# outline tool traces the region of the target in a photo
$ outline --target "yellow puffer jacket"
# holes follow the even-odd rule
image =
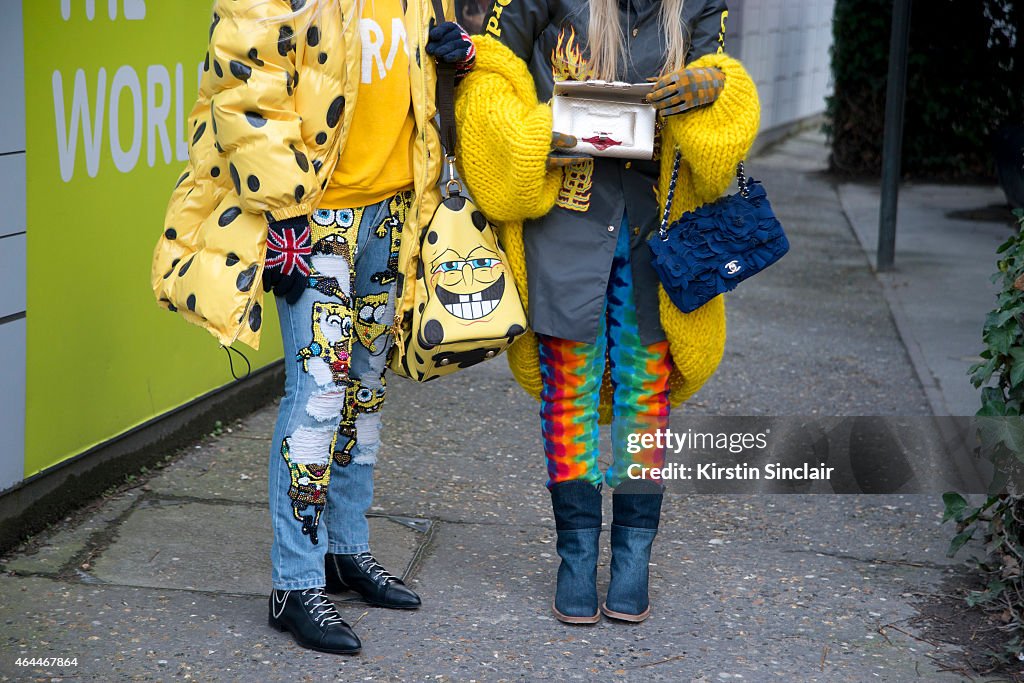
[[[262,276],[268,222],[312,213],[343,152],[357,102],[362,50],[357,21],[343,21],[342,17],[357,17],[356,0],[325,0],[321,17],[307,30],[301,30],[306,20],[281,21],[296,3],[285,0],[217,0],[199,97],[188,121],[191,135],[190,160],[170,199],[163,230],[154,252],[151,280],[159,304],[207,330],[226,346],[238,340],[258,350],[263,303]],[[410,54],[411,93],[416,129],[413,157],[416,200],[403,232],[415,237],[440,200],[436,187],[443,157],[434,118],[435,63],[422,52],[432,11],[429,0],[408,0],[404,20]],[[419,243],[414,239],[402,239],[399,267],[407,282],[414,282]],[[396,322],[412,308],[412,289],[406,287],[396,308]],[[452,0],[445,0],[446,13],[452,13]]]
[[[544,215],[554,206],[564,170],[547,171],[546,160],[551,144],[552,116],[550,105],[538,102],[533,80],[525,63],[500,42],[490,37],[476,38],[477,58],[475,69],[465,78],[456,94],[456,117],[460,132],[457,151],[464,179],[482,211],[497,224],[509,264],[524,304],[528,307],[522,221]],[[713,66],[725,72],[725,89],[715,104],[664,119],[659,198],[666,197],[674,149],[680,149],[683,158],[670,219],[720,197],[733,181],[737,164],[746,156],[759,128],[760,108],[755,85],[739,61],[725,54],[709,54],[688,66]],[[670,380],[670,400],[675,406],[692,396],[713,375],[723,355],[726,329],[724,299],[720,296],[689,315],[679,311],[659,286],[660,318],[670,344],[674,367]],[[537,339],[533,333],[524,334],[509,348],[508,361],[515,377],[527,392],[539,399],[541,386]],[[611,381],[606,367],[600,409],[601,423],[611,421]]]

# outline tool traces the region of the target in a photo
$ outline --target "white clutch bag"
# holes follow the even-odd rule
[[[583,152],[595,156],[651,160],[654,152],[656,111],[653,106],[647,103],[645,98],[653,88],[653,83],[637,84],[592,80],[588,81],[558,81],[554,83],[552,106],[555,131],[576,136],[577,146],[566,151]]]

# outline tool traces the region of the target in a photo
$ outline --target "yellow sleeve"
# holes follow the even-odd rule
[[[664,131],[667,142],[662,162],[671,164],[673,146],[680,150],[683,162],[689,167],[694,192],[699,204],[713,201],[723,193],[735,177],[736,166],[746,157],[757,134],[760,123],[760,107],[756,86],[741,63],[725,54],[708,54],[690,63],[688,67],[712,67],[720,69],[725,75],[725,88],[714,104],[664,118]]]
[[[526,64],[507,47],[488,35],[473,38],[477,48],[476,65],[456,89],[457,155],[460,171],[469,191],[488,218],[495,221],[516,221],[543,216],[553,207],[562,179],[562,170],[547,171],[546,160],[551,147],[552,115],[550,105],[538,103],[535,87]]]
[[[300,118],[295,109],[293,94],[298,77],[295,61],[294,23],[279,19],[292,10],[288,0],[217,0],[211,29],[209,59],[213,136],[229,162],[229,173],[244,210],[252,212],[270,212],[275,220],[310,214],[313,208],[305,201],[317,188],[317,180],[301,135]]]

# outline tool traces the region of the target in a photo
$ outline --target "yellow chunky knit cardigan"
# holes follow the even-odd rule
[[[499,41],[485,35],[474,39],[477,49],[476,65],[456,91],[456,117],[459,130],[457,153],[461,173],[481,210],[497,225],[510,267],[524,305],[528,307],[522,221],[543,216],[554,206],[564,170],[547,171],[546,160],[551,144],[552,114],[549,104],[538,102],[534,83],[525,63]],[[748,152],[759,126],[760,108],[755,85],[740,62],[723,53],[703,56],[688,66],[718,68],[725,73],[725,89],[715,104],[664,119],[659,196],[663,208],[675,148],[681,150],[682,160],[671,219],[721,196],[735,178],[735,168]],[[689,315],[676,308],[659,285],[660,320],[670,344],[674,367],[669,382],[671,403],[676,406],[691,397],[714,374],[724,351],[726,329],[724,300],[720,296]],[[509,348],[508,359],[515,378],[525,390],[539,400],[542,385],[536,336],[528,331]],[[606,367],[599,418],[604,424],[611,418],[611,391],[609,371]]]

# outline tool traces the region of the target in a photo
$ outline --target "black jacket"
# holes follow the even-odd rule
[[[657,278],[651,266],[646,239],[658,227],[658,206],[654,191],[658,181],[658,162],[597,158],[594,163],[588,209],[582,211],[566,208],[562,201],[548,214],[523,226],[528,279],[530,324],[534,332],[592,344],[596,339],[615,248],[624,214],[628,215],[635,303],[642,344],[648,345],[665,339],[658,313]],[[500,40],[528,63],[541,102],[550,99],[557,69],[560,78],[585,79],[589,8],[586,0],[493,0],[484,31]],[[619,0],[619,18],[627,43],[628,58],[618,79],[637,82],[660,75],[666,43],[659,26],[659,0]],[[685,0],[683,15],[691,39],[686,63],[724,48],[727,9],[725,0]]]

